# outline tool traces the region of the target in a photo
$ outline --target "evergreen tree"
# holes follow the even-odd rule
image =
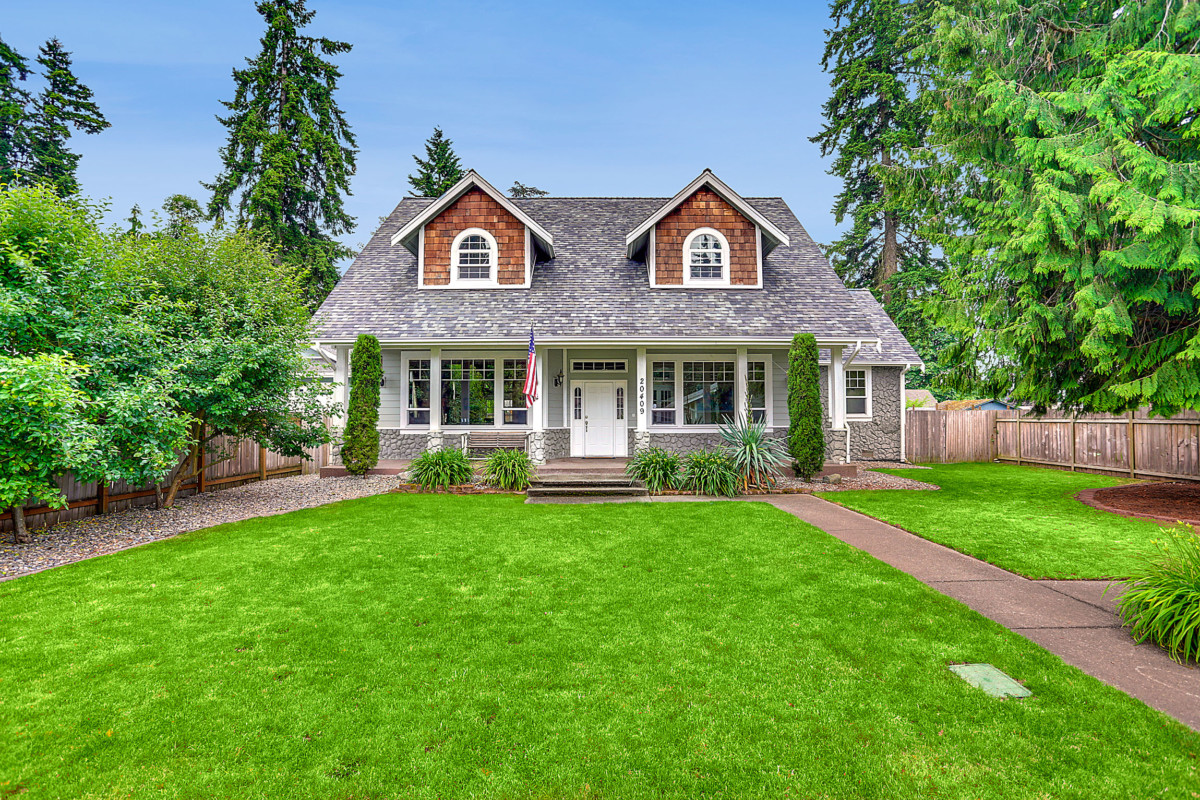
[[[1038,411],[1053,407],[1115,413],[1145,405],[1162,414],[1200,407],[1200,143],[1197,133],[1200,95],[1200,3],[1069,0],[960,0],[936,10],[934,35],[916,56],[938,67],[924,101],[935,113],[923,161],[904,184],[910,196],[927,202],[926,222],[951,263],[939,290],[938,319],[955,338],[946,355],[954,387],[1033,404]]]
[[[822,156],[836,155],[830,173],[843,179],[843,190],[836,196],[833,212],[839,225],[848,215],[853,223],[849,231],[826,249],[839,275],[851,286],[869,287],[890,300],[894,277],[905,264],[924,265],[930,263],[930,247],[916,232],[916,216],[899,205],[886,188],[882,175],[905,158],[906,152],[921,145],[928,125],[928,114],[916,103],[908,57],[924,17],[922,0],[834,0],[829,9],[835,28],[826,31],[827,41],[821,66],[831,74],[832,97],[823,105],[824,128],[809,140],[820,145]]]
[[[347,422],[341,452],[342,461],[349,474],[364,475],[377,465],[379,452],[378,411],[380,400],[380,383],[382,376],[381,352],[379,342],[373,335],[359,335],[351,354],[350,392],[348,402]]]
[[[48,40],[41,48],[37,61],[42,66],[45,86],[36,101],[29,128],[30,150],[29,179],[49,184],[61,198],[76,194],[79,188],[75,173],[81,156],[66,148],[73,129],[89,134],[99,133],[110,126],[94,101],[92,91],[74,76],[70,55],[56,38]]]
[[[353,231],[355,220],[344,210],[343,197],[350,194],[349,181],[355,170],[356,141],[334,98],[341,72],[325,57],[350,51],[351,44],[299,33],[316,15],[305,8],[305,0],[263,0],[255,6],[267,23],[259,54],[242,69],[234,69],[235,94],[233,101],[222,101],[231,114],[217,119],[229,130],[228,143],[219,151],[224,169],[206,188],[213,193],[206,210],[219,223],[229,214],[272,246],[281,262],[294,266],[301,276],[310,309],[318,307],[339,278],[334,262],[353,253],[332,237]]]
[[[550,193],[534,186],[528,186],[523,184],[518,181],[514,181],[513,186],[509,189],[510,197],[515,198],[533,198],[546,196]]]
[[[31,98],[29,92],[21,85],[29,76],[29,66],[26,59],[0,39],[0,184],[11,185],[16,182],[16,174],[27,167],[29,157],[28,120],[28,109]]]
[[[408,179],[412,187],[412,195],[419,197],[438,197],[458,182],[463,176],[465,172],[453,148],[453,141],[445,137],[441,128],[435,127],[433,133],[426,142],[426,158],[422,159],[414,154],[413,158],[418,168],[416,175],[410,175]]]

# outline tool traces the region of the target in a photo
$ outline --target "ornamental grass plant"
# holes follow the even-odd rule
[[[484,479],[488,484],[507,491],[521,492],[528,488],[533,474],[533,466],[527,451],[514,449],[500,449],[495,451],[487,458],[484,468]]]
[[[738,472],[732,460],[726,453],[716,450],[699,450],[687,454],[682,460],[682,483],[685,488],[698,494],[731,497],[739,494],[741,482]]]
[[[649,491],[656,494],[680,486],[680,459],[678,455],[659,447],[652,447],[635,453],[626,466],[626,474],[634,480],[643,482]]]
[[[741,416],[721,423],[720,434],[724,441],[723,452],[729,457],[740,477],[742,492],[752,488],[768,490],[775,485],[777,476],[788,461],[781,441],[768,437],[765,422],[753,422]]]
[[[474,474],[472,466],[466,454],[460,450],[443,449],[435,451],[425,450],[410,464],[410,480],[426,489],[443,489],[455,485],[470,483]]]
[[[1200,661],[1200,536],[1192,526],[1182,525],[1176,528],[1164,530],[1164,537],[1155,542],[1160,552],[1146,559],[1145,567],[1122,584],[1127,587],[1117,603],[1122,619],[1138,644],[1148,639],[1164,649],[1176,662]]]

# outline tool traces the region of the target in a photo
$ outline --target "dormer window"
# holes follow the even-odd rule
[[[728,283],[729,245],[724,235],[712,228],[701,228],[694,231],[684,240],[685,283]]]
[[[485,230],[473,228],[460,232],[454,240],[451,250],[454,270],[452,284],[463,283],[479,284],[483,283],[496,284],[497,245],[495,238]]]

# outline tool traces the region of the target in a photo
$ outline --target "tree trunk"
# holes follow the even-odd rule
[[[22,505],[19,504],[13,507],[13,520],[14,524],[13,537],[14,543],[19,544],[29,543],[31,539],[26,527],[26,523],[24,511]]]
[[[885,210],[883,221],[884,244],[875,278],[876,287],[883,290],[885,303],[890,303],[893,291],[892,280],[898,271],[898,250],[897,221],[895,213],[889,210]],[[892,162],[889,149],[885,147],[882,151],[881,158],[881,165],[886,168],[891,166]],[[885,209],[888,201],[887,190],[883,188],[883,198]]]

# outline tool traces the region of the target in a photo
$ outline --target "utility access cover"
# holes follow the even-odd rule
[[[988,694],[994,697],[1026,697],[1031,696],[1032,692],[1001,671],[989,664],[960,664],[949,666],[950,670],[972,685],[983,690]]]

